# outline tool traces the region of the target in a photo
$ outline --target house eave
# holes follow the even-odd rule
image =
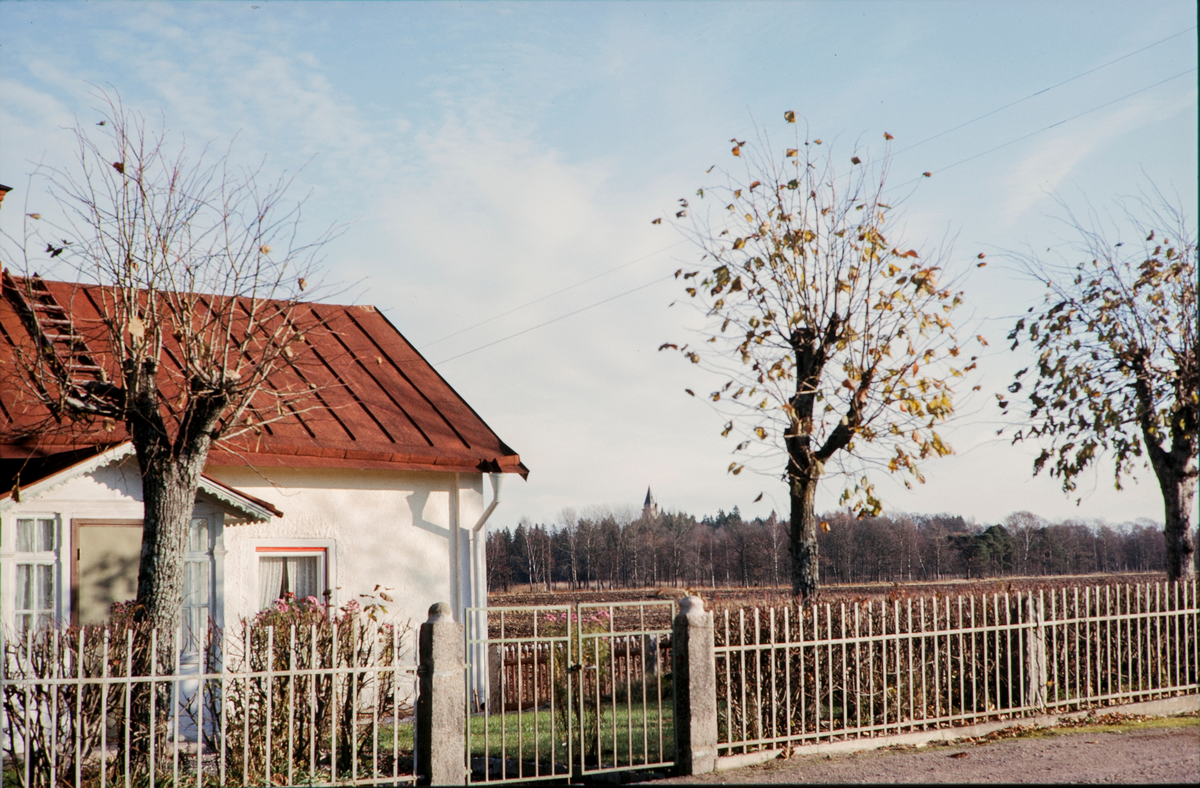
[[[66,467],[44,477],[0,493],[0,509],[9,508],[22,498],[41,496],[72,480],[124,459],[135,452],[131,442],[126,441]]]
[[[265,523],[276,517],[282,517],[284,513],[268,502],[245,493],[210,477],[202,475],[198,491],[213,497],[230,509],[241,515],[232,524]]]
[[[0,493],[0,510],[10,509],[25,499],[37,498],[50,492],[70,481],[125,459],[135,453],[131,442],[126,441],[42,477]],[[246,523],[269,522],[272,518],[282,516],[282,512],[271,504],[202,474],[198,491],[212,498],[234,515],[237,521]]]

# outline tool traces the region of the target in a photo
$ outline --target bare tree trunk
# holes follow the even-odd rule
[[[147,623],[159,631],[162,644],[171,643],[180,623],[180,613],[183,600],[184,558],[188,530],[195,503],[195,496],[205,457],[196,455],[178,460],[166,454],[143,462],[142,473],[144,508],[142,552],[139,566],[137,600],[143,607]]]
[[[1191,511],[1197,490],[1197,477],[1194,467],[1190,475],[1177,473],[1172,469],[1164,468],[1158,475],[1164,500],[1165,518],[1164,532],[1166,551],[1167,574],[1170,581],[1189,580],[1195,578],[1195,564],[1193,557],[1196,547],[1193,541]]]
[[[146,625],[141,635],[148,639],[157,630],[157,649],[152,650],[144,643],[132,665],[135,676],[170,675],[174,672],[176,635],[179,631],[184,591],[184,561],[188,531],[195,503],[196,492],[207,455],[209,441],[201,441],[202,449],[183,458],[174,457],[166,440],[151,440],[149,445],[135,445],[141,468],[144,510],[142,543],[137,588],[138,618]],[[171,708],[170,684],[139,683],[134,686],[131,700],[134,710],[129,722],[138,768],[148,768],[150,734],[154,729],[163,738]]]
[[[815,510],[815,498],[818,478],[797,472],[790,473],[790,484],[791,514],[789,548],[792,559],[792,593],[806,600],[816,593],[819,581],[817,530]]]
[[[1184,397],[1195,396],[1195,349],[1193,344],[1191,359],[1191,386],[1177,387],[1175,393],[1177,406],[1170,415],[1171,450],[1163,448],[1163,432],[1154,421],[1155,399],[1150,383],[1152,376],[1147,356],[1144,352],[1137,359],[1138,374],[1134,381],[1139,409],[1138,415],[1144,445],[1164,498],[1166,564],[1169,581],[1194,578],[1195,568],[1192,558],[1195,548],[1191,532],[1191,507],[1195,498],[1200,470],[1197,466],[1197,429],[1200,424],[1200,408],[1186,406]]]

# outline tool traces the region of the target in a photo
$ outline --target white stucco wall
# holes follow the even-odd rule
[[[337,606],[372,592],[376,583],[389,589],[388,617],[420,625],[434,602],[448,601],[459,611],[481,597],[471,589],[470,530],[484,512],[483,474],[337,469],[210,467],[206,474],[275,505],[284,515],[262,524],[231,524],[218,501],[200,500],[195,513],[209,517],[214,531],[214,617],[227,627],[258,612],[257,547],[325,547],[328,579]],[[54,516],[57,523],[56,597],[60,619],[65,623],[70,619],[71,525],[73,519],[142,519],[141,480],[134,457],[127,457],[14,502],[6,501],[0,509],[0,596],[3,622],[11,627],[17,518]],[[450,544],[456,533],[461,546],[459,566],[452,565]]]
[[[225,621],[231,623],[258,611],[257,548],[276,546],[325,546],[333,604],[341,606],[363,594],[371,594],[376,584],[384,586],[394,601],[386,604],[389,616],[421,624],[431,605],[444,600],[460,608],[470,592],[454,593],[468,579],[451,568],[450,540],[457,525],[464,545],[466,532],[483,511],[483,475],[347,469],[209,467],[210,476],[275,505],[284,515],[267,523],[226,526],[224,534],[225,560]]]

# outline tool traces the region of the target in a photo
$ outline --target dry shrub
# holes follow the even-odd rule
[[[896,584],[880,597],[761,608],[718,603],[715,613],[720,737],[724,743],[782,738],[839,738],[848,735],[875,735],[989,719],[1018,717],[1033,710],[1034,697],[1026,697],[1026,638],[1041,636],[1047,656],[1046,701],[1053,707],[1085,708],[1135,693],[1167,694],[1196,683],[1198,667],[1188,658],[1196,643],[1195,622],[1174,612],[1195,608],[1195,586],[1162,584],[1081,586],[1053,582],[1033,591],[1015,591],[998,584],[972,594],[942,593],[921,597]],[[1037,630],[1030,604],[1041,605],[1043,625]]]
[[[413,638],[410,625],[379,622],[380,605],[351,603],[330,613],[313,598],[298,601],[289,597],[244,624],[234,636],[210,626],[200,654],[201,664],[181,669],[177,677],[157,671],[152,690],[149,681],[86,684],[86,680],[145,676],[174,647],[134,619],[132,606],[115,605],[108,625],[43,629],[2,643],[5,785],[13,778],[21,788],[54,788],[59,785],[93,786],[105,784],[141,786],[172,779],[175,761],[192,782],[201,769],[203,785],[262,785],[286,776],[305,781],[328,779],[333,772],[384,775],[412,773],[411,747],[406,745],[397,760],[390,742],[395,722],[412,715]],[[197,731],[202,733],[203,756],[195,754]],[[199,667],[214,677],[198,679]],[[150,779],[152,753],[156,779]]]
[[[144,780],[149,746],[149,710],[137,711],[149,698],[144,685],[84,683],[88,679],[137,676],[153,661],[151,652],[160,650],[146,625],[136,622],[132,606],[116,604],[109,625],[42,629],[5,637],[2,655],[4,680],[1,702],[5,721],[4,744],[6,766],[15,776],[17,785],[31,787],[67,784],[99,782],[101,768],[107,769],[107,782],[123,781],[128,770],[133,781]],[[155,732],[159,741],[165,740],[170,708],[168,703],[161,703],[154,714]],[[127,771],[125,759],[101,760],[102,745],[126,745],[131,753]],[[52,683],[63,678],[80,680],[68,683]]]
[[[360,776],[391,774],[411,767],[411,752],[403,753],[405,763],[394,763],[392,747],[381,744],[381,738],[393,736],[395,723],[412,715],[412,625],[381,622],[376,617],[384,608],[373,602],[361,608],[355,600],[332,612],[313,597],[298,601],[290,594],[242,625],[237,637],[225,637],[223,655],[220,640],[211,641],[207,657],[214,667],[221,664],[233,677],[204,684],[204,749],[216,754],[225,771],[225,782],[248,785],[291,774],[294,779],[320,780],[357,770]]]

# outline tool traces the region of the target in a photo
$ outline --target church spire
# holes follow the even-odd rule
[[[648,488],[643,508],[643,516],[654,516],[658,514],[658,507],[651,490],[649,486]]]

